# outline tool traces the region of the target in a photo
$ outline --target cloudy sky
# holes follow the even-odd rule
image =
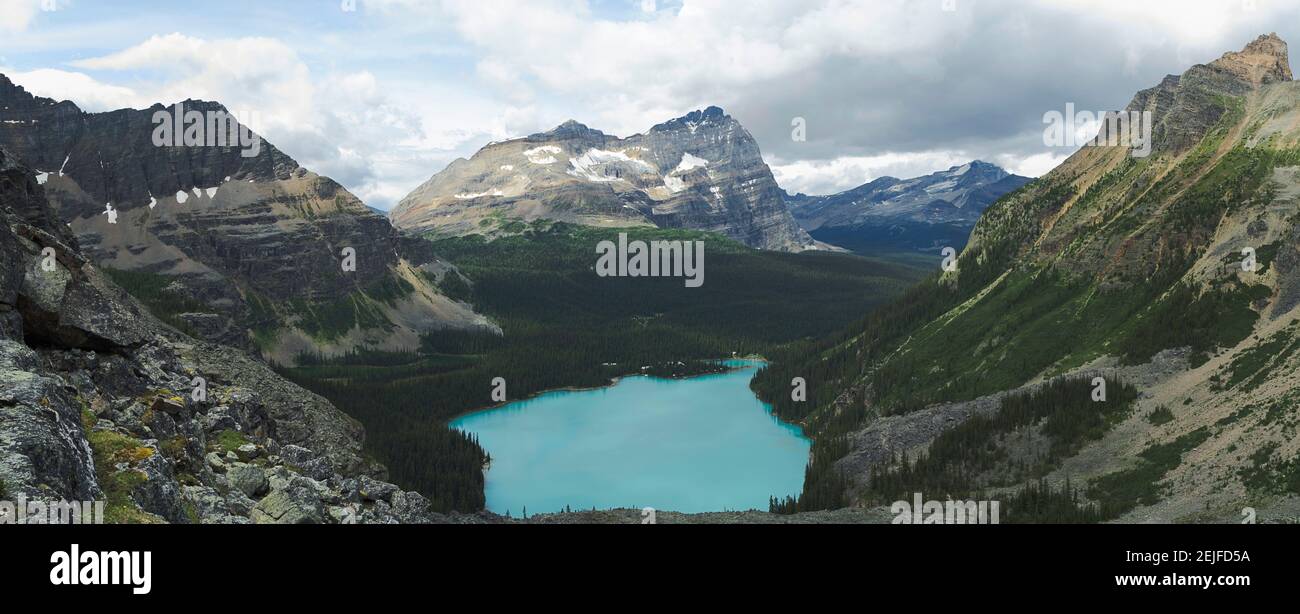
[[[470,155],[485,143],[546,130],[570,118],[623,137],[704,106],[720,105],[752,131],[783,187],[807,193],[832,193],[887,174],[907,178],[980,158],[1032,176],[1046,172],[1071,152],[1043,145],[1043,114],[1071,103],[1096,112],[1124,107],[1134,92],[1274,30],[1290,41],[1300,40],[1300,0],[276,0],[234,0],[221,3],[126,0],[0,0],[0,71],[31,91],[100,111],[194,98],[217,100],[249,115],[248,123],[305,166],[335,178],[372,205],[386,210],[453,158]],[[806,141],[791,139],[794,118],[806,121]]]

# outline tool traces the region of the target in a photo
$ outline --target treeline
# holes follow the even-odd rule
[[[1073,522],[1114,512],[1081,503],[1077,491],[1068,485],[1063,491],[1052,491],[1043,483],[1031,484],[1057,468],[1062,460],[1076,454],[1086,443],[1100,439],[1113,425],[1127,416],[1138,394],[1133,386],[1111,378],[1105,378],[1105,401],[1096,401],[1091,377],[1058,379],[1030,392],[1021,392],[1005,396],[998,411],[988,416],[975,416],[937,436],[926,450],[911,458],[898,452],[888,464],[873,468],[864,493],[868,500],[880,504],[906,499],[917,492],[963,499],[982,497],[990,488],[1027,484],[1007,500],[1024,505],[1037,521]]]
[[[771,497],[769,503],[770,513],[789,514],[800,512],[841,508],[848,504],[846,497],[849,483],[842,471],[835,467],[835,463],[849,453],[849,441],[842,436],[815,438],[812,448],[812,459],[806,468],[803,491],[797,496],[787,496],[783,498]]]
[[[1250,334],[1259,316],[1250,306],[1253,301],[1270,297],[1271,289],[1266,286],[1240,286],[1235,283],[1221,283],[1201,294],[1185,283],[1177,283],[1162,300],[1140,318],[1132,333],[1123,338],[1120,347],[1124,364],[1141,364],[1162,350],[1173,347],[1191,347],[1191,365],[1196,366],[1203,364],[1215,348],[1234,346]],[[1179,326],[1167,325],[1176,320]]]
[[[990,489],[1023,486],[996,497],[1005,507],[1010,522],[1097,522],[1122,513],[1122,506],[1086,502],[1069,482],[1057,491],[1041,479],[1089,441],[1098,440],[1130,411],[1138,395],[1134,386],[1106,377],[1106,401],[1094,401],[1091,377],[1057,379],[1035,390],[1007,395],[993,415],[975,416],[936,437],[927,450],[911,458],[898,451],[886,465],[874,467],[862,494],[869,503],[887,505],[893,501],[908,500],[917,492],[960,499],[987,499]],[[769,511],[786,514],[847,506],[848,480],[834,464],[850,452],[846,434],[866,419],[865,405],[850,397],[834,414],[839,417],[824,424],[825,435],[814,444],[814,461],[807,467],[804,492],[798,497],[770,498]],[[1018,442],[1007,443],[1008,436],[1019,435]]]
[[[196,335],[195,331],[184,321],[177,316],[183,313],[213,313],[212,308],[192,298],[182,286],[179,292],[168,289],[175,282],[177,278],[143,271],[134,271],[103,267],[102,271],[115,283],[120,286],[149,309],[158,319],[187,334]]]
[[[429,498],[436,512],[481,510],[484,503],[483,468],[489,457],[473,437],[449,427],[436,403],[431,403],[431,389],[420,389],[418,380],[393,382],[341,379],[319,379],[302,376],[297,369],[280,369],[285,377],[328,399],[343,411],[359,421],[366,429],[365,449],[388,467],[390,479],[404,488],[416,490]]]
[[[1010,524],[1093,524],[1114,518],[1117,514],[1105,504],[1086,501],[1068,477],[1059,489],[1053,487],[1043,478],[1025,484],[1015,491],[995,496],[1000,505],[1001,521]],[[981,498],[987,500],[995,495],[982,495]]]
[[[552,328],[613,324],[628,327],[654,322],[732,343],[732,350],[770,348],[802,339],[820,338],[834,333],[876,306],[900,294],[921,276],[915,269],[841,254],[791,254],[753,251],[715,235],[688,231],[628,230],[630,240],[704,240],[706,261],[703,286],[687,289],[682,278],[598,277],[593,269],[596,257],[595,246],[602,240],[616,240],[620,231],[554,224],[549,230],[488,241],[478,235],[440,241],[434,247],[474,283],[467,298],[479,309],[501,320]]]

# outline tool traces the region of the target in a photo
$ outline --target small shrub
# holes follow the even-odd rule
[[[1155,426],[1159,426],[1172,421],[1174,417],[1171,411],[1165,406],[1163,404],[1146,416],[1149,423]]]
[[[148,479],[143,472],[130,468],[118,471],[116,466],[120,463],[137,463],[153,456],[153,450],[134,438],[110,431],[93,431],[86,435],[92,451],[98,481],[105,496],[105,522],[115,524],[157,523],[156,517],[141,510],[130,495],[132,491]]]
[[[243,434],[237,431],[228,429],[223,431],[218,437],[218,446],[225,452],[236,452],[240,446],[250,443]]]

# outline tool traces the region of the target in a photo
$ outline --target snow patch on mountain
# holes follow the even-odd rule
[[[708,161],[702,158],[693,155],[689,153],[684,153],[680,162],[673,173],[684,173],[697,168],[708,167]]]
[[[546,165],[553,164],[559,161],[554,156],[562,152],[561,147],[550,145],[545,145],[535,148],[526,150],[522,153],[532,164]]]
[[[503,191],[499,189],[491,190],[478,193],[459,193],[454,195],[454,198],[460,200],[471,200],[488,196],[499,197],[504,195]]]
[[[622,167],[634,172],[651,173],[655,171],[654,167],[643,161],[630,157],[623,151],[610,151],[598,149],[589,149],[580,156],[569,160],[572,168],[567,171],[569,175],[593,182],[613,182],[624,180],[619,171]],[[614,174],[610,174],[610,169],[614,169]]]
[[[683,191],[687,188],[685,181],[678,177],[672,175],[664,176],[664,184],[671,193],[678,193]]]

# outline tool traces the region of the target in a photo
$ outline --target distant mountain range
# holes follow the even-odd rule
[[[967,164],[913,179],[882,177],[856,188],[828,196],[787,195],[786,201],[794,218],[814,239],[864,254],[901,251],[920,251],[937,252],[947,245],[959,250],[965,245],[971,230],[985,209],[1003,196],[1029,183],[1033,179],[1011,174],[998,166],[977,160]]]
[[[717,232],[754,248],[797,252],[812,247],[813,241],[795,222],[786,208],[784,195],[761,156],[757,143],[741,124],[718,107],[710,107],[658,125],[643,134],[620,139],[571,120],[549,132],[487,145],[467,160],[459,158],[403,199],[389,217],[399,229],[443,236],[501,233],[536,220],[556,220],[594,226],[652,226]]]
[[[333,180],[314,174],[264,140],[252,157],[237,146],[159,146],[154,144],[154,113],[166,107],[87,114],[71,102],[35,97],[0,74],[0,144],[37,171],[54,212],[72,230],[84,251],[172,324],[207,339],[255,350],[282,363],[291,363],[299,353],[337,354],[362,346],[386,349],[414,349],[423,331],[440,328],[495,327],[468,307],[440,295],[435,283],[448,268],[436,259],[426,241],[402,236],[387,221]],[[185,110],[203,115],[226,111],[218,102],[184,101]],[[343,248],[355,249],[356,272],[343,271]]]

